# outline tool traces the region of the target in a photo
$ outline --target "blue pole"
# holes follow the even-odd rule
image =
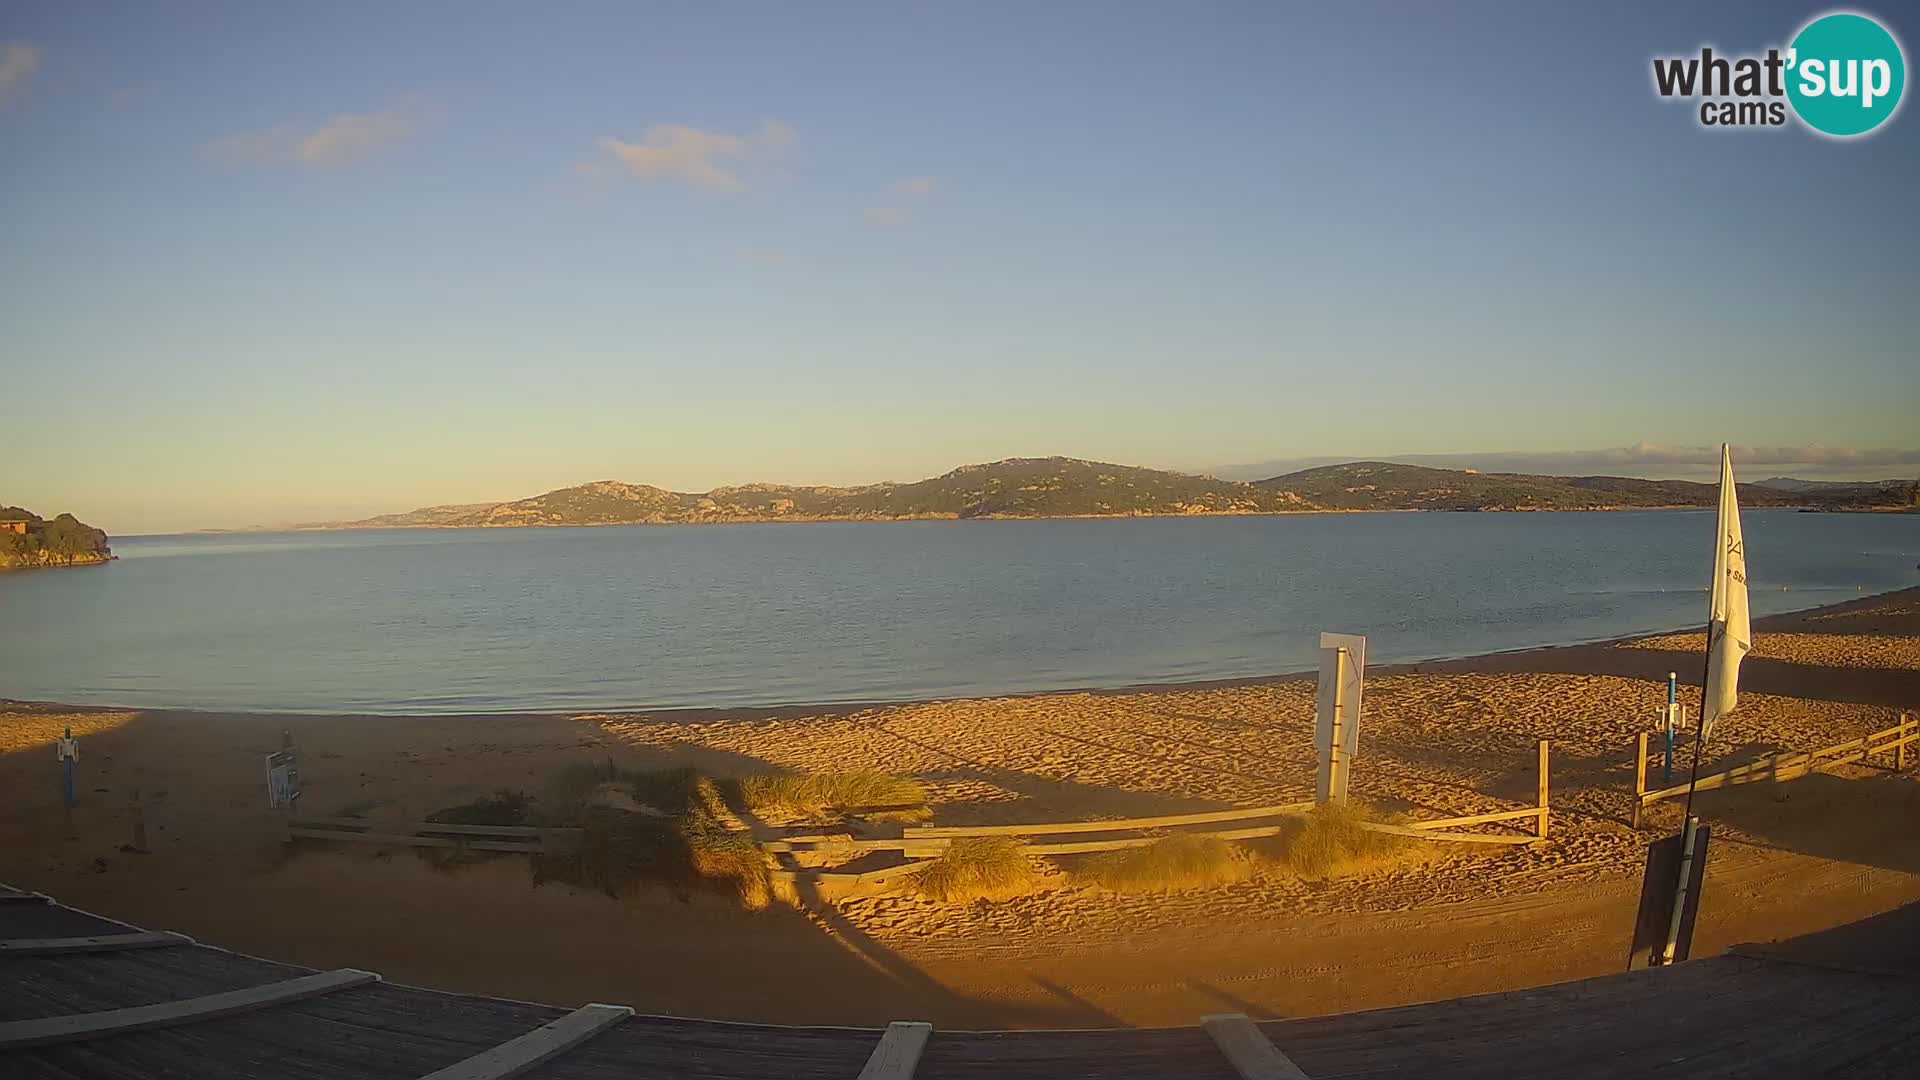
[[[1677,701],[1677,672],[1669,672],[1667,703],[1668,707],[1666,727],[1664,769],[1664,784],[1671,785],[1674,742],[1673,708]]]
[[[67,808],[71,809],[74,805],[73,772],[73,762],[70,757],[64,760],[65,770],[65,799]]]

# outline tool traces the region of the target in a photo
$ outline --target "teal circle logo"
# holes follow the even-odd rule
[[[1867,134],[1896,113],[1903,96],[1905,77],[1904,55],[1897,40],[1873,18],[1846,12],[1826,15],[1807,24],[1791,42],[1787,60],[1787,95],[1796,114],[1811,128],[1830,136],[1849,137]]]

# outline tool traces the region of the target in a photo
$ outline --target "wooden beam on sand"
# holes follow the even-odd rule
[[[1519,809],[1484,814],[1428,821],[1406,822],[1407,827],[1419,830],[1428,830],[1461,827],[1494,822],[1540,817],[1540,810],[1537,806]]]
[[[903,837],[918,839],[940,837],[954,838],[1004,835],[1027,836],[1089,832],[1121,831],[1304,814],[1317,804],[1310,800],[1285,804],[1161,816],[1097,821],[965,827],[911,827],[903,830]]]
[[[634,1015],[634,1009],[628,1006],[591,1003],[503,1044],[427,1075],[421,1080],[508,1080],[521,1076]]]
[[[1306,1073],[1287,1057],[1243,1014],[1217,1014],[1203,1017],[1201,1024],[1242,1080],[1312,1080]]]
[[[1634,768],[1635,778],[1634,800],[1631,817],[1631,827],[1636,829],[1640,828],[1643,808],[1646,803],[1646,766],[1648,739],[1648,733],[1642,730],[1637,737]]]
[[[194,938],[171,932],[131,932],[104,935],[31,939],[0,939],[0,956],[55,955],[120,951],[194,944]]]
[[[0,1049],[13,1049],[81,1041],[99,1037],[186,1024],[294,1002],[381,980],[379,974],[355,969],[339,969],[258,986],[158,1004],[0,1023]]]
[[[520,837],[531,838],[578,836],[583,830],[575,827],[501,826],[427,822],[402,824],[408,832],[453,834],[507,838]],[[301,817],[288,820],[291,827],[311,829],[370,829],[375,823],[367,819],[334,817]]]
[[[932,1024],[925,1022],[893,1022],[885,1030],[864,1067],[858,1075],[858,1080],[911,1080],[919,1059],[932,1032]]]
[[[1538,839],[1546,840],[1549,830],[1549,768],[1550,746],[1549,741],[1542,739],[1538,745],[1538,820],[1536,834]]]
[[[1498,844],[1528,844],[1537,842],[1538,837],[1531,835],[1498,835],[1440,832],[1408,826],[1373,822],[1360,822],[1357,826],[1365,830],[1432,841],[1453,841]],[[1529,815],[1537,815],[1538,810],[1528,810]]]

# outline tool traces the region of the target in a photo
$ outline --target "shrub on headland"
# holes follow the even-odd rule
[[[81,565],[104,562],[112,558],[106,532],[87,525],[64,513],[49,521],[18,507],[0,506],[0,522],[24,522],[24,532],[15,532],[12,525],[0,527],[0,569],[14,568]]]

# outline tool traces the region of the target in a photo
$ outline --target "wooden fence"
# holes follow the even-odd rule
[[[1291,826],[1277,820],[1308,814],[1319,804],[1310,801],[1134,818],[1006,825],[907,827],[898,838],[788,837],[760,842],[761,849],[774,854],[856,858],[876,852],[897,851],[910,861],[857,874],[819,869],[782,870],[781,875],[805,875],[809,881],[853,885],[876,884],[923,870],[956,840],[980,837],[1016,837],[1030,854],[1046,857],[1146,847],[1163,837],[1160,830],[1177,829],[1184,835],[1238,841],[1280,835]],[[1368,830],[1428,841],[1527,845],[1547,838],[1549,825],[1549,742],[1538,743],[1536,805],[1458,817],[1395,824],[1363,823]],[[1524,834],[1454,831],[1478,826],[1532,820],[1533,830]],[[1092,833],[1136,833],[1140,835],[1061,841],[1050,838]],[[1186,826],[1259,822],[1221,829],[1191,830]]]
[[[427,822],[412,823],[398,826],[399,831],[374,831],[375,822],[359,818],[290,818],[287,823],[287,839],[297,838],[423,848],[439,848],[467,851],[540,853],[569,848],[577,843],[582,830],[575,828],[548,828],[525,826],[493,826]]]
[[[1786,751],[1769,755],[1743,765],[1698,777],[1693,786],[1695,792],[1758,782],[1787,782],[1821,769],[1856,762],[1875,754],[1892,753],[1894,771],[1904,770],[1909,755],[1906,747],[1920,740],[1920,721],[1902,712],[1898,725],[1813,751]],[[1689,785],[1679,784],[1655,790],[1647,789],[1648,734],[1644,731],[1637,736],[1634,801],[1631,824],[1638,829],[1646,807],[1662,800],[1685,796]]]

